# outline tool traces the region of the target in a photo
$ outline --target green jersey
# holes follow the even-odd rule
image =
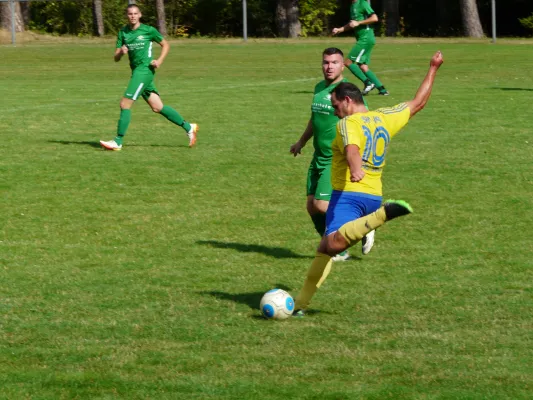
[[[368,18],[373,14],[375,14],[374,10],[371,7],[367,0],[358,0],[352,4],[350,10],[350,20],[360,21],[364,20]],[[360,25],[354,28],[354,33],[357,40],[361,40],[368,39],[375,40],[374,33],[373,29],[368,25]]]
[[[155,28],[141,23],[137,29],[133,30],[128,26],[126,26],[119,31],[117,39],[116,48],[119,48],[125,45],[127,46],[130,65],[131,69],[133,70],[138,67],[149,67],[153,57],[152,47],[154,41],[160,43],[164,38]]]
[[[313,145],[315,150],[313,158],[313,161],[319,164],[330,164],[332,156],[331,143],[336,135],[336,125],[339,119],[334,113],[334,109],[331,102],[331,93],[340,82],[328,86],[326,81],[323,80],[316,85],[314,89],[314,95],[311,108],[312,114],[311,118],[313,133]],[[341,82],[348,82],[344,78]]]

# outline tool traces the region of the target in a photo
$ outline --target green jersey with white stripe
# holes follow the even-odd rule
[[[331,84],[324,80],[315,85],[311,109],[312,113],[311,118],[313,133],[313,142],[314,152],[312,164],[322,167],[331,164],[332,154],[331,144],[336,135],[336,126],[339,119],[336,115],[331,100],[331,94],[340,82],[349,82],[345,77],[341,81]],[[363,99],[365,106],[368,108],[365,98]]]
[[[371,7],[367,0],[358,0],[352,4],[350,10],[350,20],[360,21],[364,20],[368,18],[373,14],[375,14],[374,10]],[[354,28],[354,35],[358,41],[368,39],[372,41],[376,40],[375,39],[374,32],[370,25],[360,25]]]
[[[324,79],[315,86],[313,100],[311,108],[312,114],[311,119],[313,131],[313,145],[315,150],[313,160],[318,165],[330,165],[332,156],[331,143],[336,134],[336,125],[339,119],[335,114],[331,101],[331,93],[340,82],[329,85]],[[341,82],[348,82],[344,78]]]
[[[160,43],[164,38],[155,28],[141,23],[137,29],[133,30],[128,26],[126,26],[119,31],[117,39],[116,48],[119,48],[125,45],[127,46],[130,66],[132,70],[140,66],[149,67],[151,62],[153,59],[153,54],[152,50],[153,42]]]

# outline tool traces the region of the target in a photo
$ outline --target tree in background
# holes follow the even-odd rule
[[[329,33],[329,22],[330,16],[334,15],[337,8],[337,0],[300,0],[299,5],[300,10],[301,36],[318,35]]]
[[[491,0],[372,0],[372,6],[381,20],[374,29],[384,35],[394,36],[400,33],[407,36],[462,36],[483,37],[483,32],[491,32]],[[56,34],[87,35],[115,35],[119,29],[125,25],[125,10],[128,0],[63,0],[45,2],[17,3],[17,30],[24,29],[25,22],[30,29]],[[253,37],[288,37],[320,35],[329,31],[328,27],[345,24],[352,0],[247,0],[248,18],[248,36]],[[143,22],[158,27],[163,33],[167,27],[167,36],[199,36],[238,37],[242,35],[242,0],[135,0],[143,12]],[[509,0],[504,4],[498,1],[498,36],[522,36],[531,35],[531,31],[518,19],[527,19],[533,12],[533,0]],[[1,2],[0,7],[0,22],[5,29],[11,30],[9,3]],[[101,7],[102,20],[100,24],[97,10],[98,2]],[[23,20],[29,9],[30,19]]]
[[[168,35],[167,34],[166,20],[165,11],[165,7],[164,0],[156,0],[155,3],[156,3],[157,25],[159,32],[164,36]]]
[[[299,19],[300,15],[298,0],[278,0],[276,11],[276,20],[279,37],[296,38],[301,34],[301,24]]]
[[[485,36],[481,24],[477,5],[476,0],[460,0],[461,11],[464,33],[466,36],[471,37],[480,38]]]
[[[102,0],[93,0],[93,19],[94,35],[97,36],[102,37],[104,34],[104,21],[102,11]]]
[[[519,19],[519,23],[520,22],[522,26],[531,31],[533,31],[533,14],[530,16],[525,18]]]
[[[2,28],[11,31],[12,27],[12,13],[11,4],[3,1],[0,5],[0,24]],[[21,32],[25,30],[25,25],[24,20],[21,9],[20,2],[14,3],[15,7],[15,32]]]
[[[399,4],[399,0],[383,0],[383,9],[385,29],[385,36],[396,36],[400,29],[400,19]]]

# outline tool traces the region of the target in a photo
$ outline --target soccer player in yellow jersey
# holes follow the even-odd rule
[[[332,264],[331,258],[358,242],[369,232],[381,226],[386,222],[412,212],[412,208],[403,200],[388,200],[382,204],[382,188],[381,177],[388,147],[392,138],[403,128],[414,115],[424,108],[430,96],[437,71],[444,61],[440,50],[431,58],[429,70],[413,99],[390,108],[382,108],[375,111],[367,111],[360,90],[353,84],[344,82],[338,84],[332,93],[332,102],[336,115],[342,119],[338,122],[336,136],[332,143],[333,156],[332,167],[332,193],[326,216],[326,231],[320,243],[302,289],[296,298],[294,316],[303,316],[314,294],[328,274]]]

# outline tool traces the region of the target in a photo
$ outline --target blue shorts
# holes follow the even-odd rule
[[[326,214],[326,236],[337,231],[344,224],[376,211],[381,205],[382,201],[382,197],[363,193],[353,192],[349,192],[333,190]]]

